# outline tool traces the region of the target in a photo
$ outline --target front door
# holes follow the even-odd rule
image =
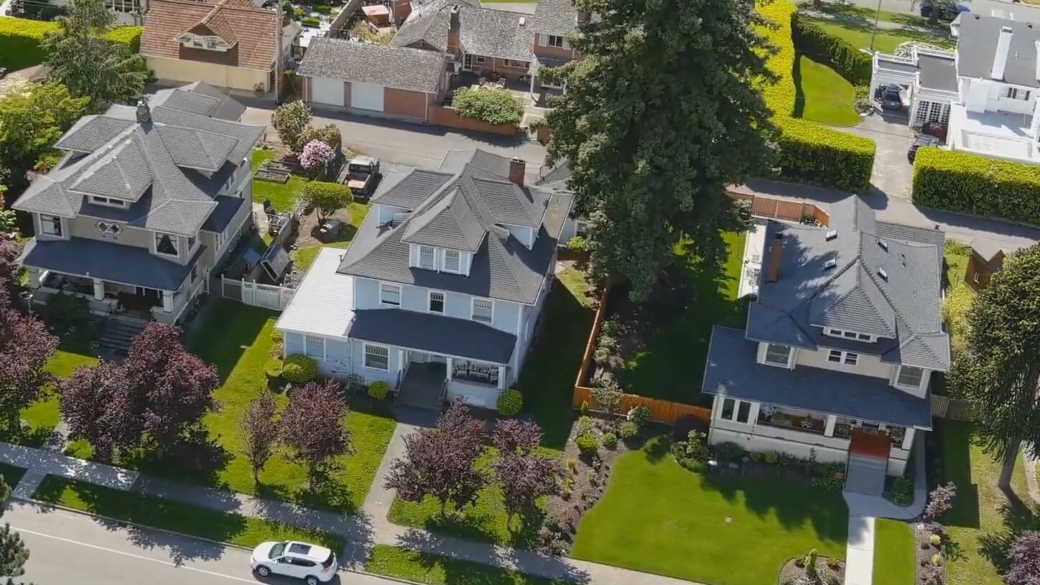
[[[152,306],[158,306],[162,304],[162,295],[161,291],[154,289],[142,287],[136,287],[135,292],[136,295],[145,299],[152,303]]]
[[[463,71],[472,71],[473,58],[471,54],[465,54],[463,58],[463,65],[462,67]]]

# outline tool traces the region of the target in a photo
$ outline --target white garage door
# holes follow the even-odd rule
[[[326,105],[344,107],[344,82],[336,79],[320,78],[313,78],[311,86],[312,94],[311,102]]]
[[[351,83],[351,108],[382,112],[384,109],[384,87],[378,86],[355,83]]]

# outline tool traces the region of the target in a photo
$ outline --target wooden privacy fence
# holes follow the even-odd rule
[[[739,193],[727,190],[727,195],[733,200],[750,200],[752,204],[752,212],[754,216],[795,222],[799,222],[804,218],[811,218],[816,222],[825,227],[829,225],[829,214],[815,204],[757,195]]]
[[[962,421],[969,421],[973,419],[973,414],[970,406],[966,400],[960,399],[953,399],[947,396],[933,395],[931,397],[931,409],[933,417]]]

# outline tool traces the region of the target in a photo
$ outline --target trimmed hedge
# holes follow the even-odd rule
[[[968,153],[926,147],[919,150],[914,163],[912,202],[917,205],[974,215],[998,217],[1031,224],[1040,224],[1040,173],[1036,166],[994,159]]]
[[[5,67],[13,71],[37,65],[45,61],[47,56],[40,44],[46,33],[57,31],[59,27],[57,23],[8,17],[0,18],[0,49],[0,67]],[[138,26],[125,26],[113,29],[107,36],[109,40],[129,45],[134,54],[139,51],[140,39],[143,28]]]
[[[829,34],[825,29],[795,13],[792,17],[792,40],[797,51],[817,58],[833,69],[853,85],[869,85],[872,74],[872,57],[858,50],[845,40]]]
[[[317,364],[315,360],[303,354],[294,354],[289,356],[284,360],[282,368],[282,378],[287,381],[294,384],[304,384],[313,380],[317,377],[318,371]]]
[[[468,87],[457,90],[453,99],[452,105],[460,116],[481,120],[493,124],[518,126],[522,120],[524,113],[524,106],[522,101],[506,89],[489,87]]]
[[[774,121],[782,132],[778,144],[777,174],[779,179],[805,183],[859,193],[867,192],[869,186],[876,148],[873,140],[828,128],[812,122],[791,117],[795,107],[796,91],[792,72],[797,58],[792,37],[792,20],[798,8],[788,0],[776,0],[766,5],[758,5],[758,13],[774,23],[774,27],[759,27],[759,33],[778,50],[768,59],[767,68],[780,78],[773,85],[763,81],[759,86],[767,105],[774,111]]]

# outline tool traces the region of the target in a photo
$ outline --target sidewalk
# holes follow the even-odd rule
[[[129,491],[138,478],[138,472],[74,458],[49,450],[36,449],[0,442],[0,462],[29,470],[89,483],[118,490]]]

